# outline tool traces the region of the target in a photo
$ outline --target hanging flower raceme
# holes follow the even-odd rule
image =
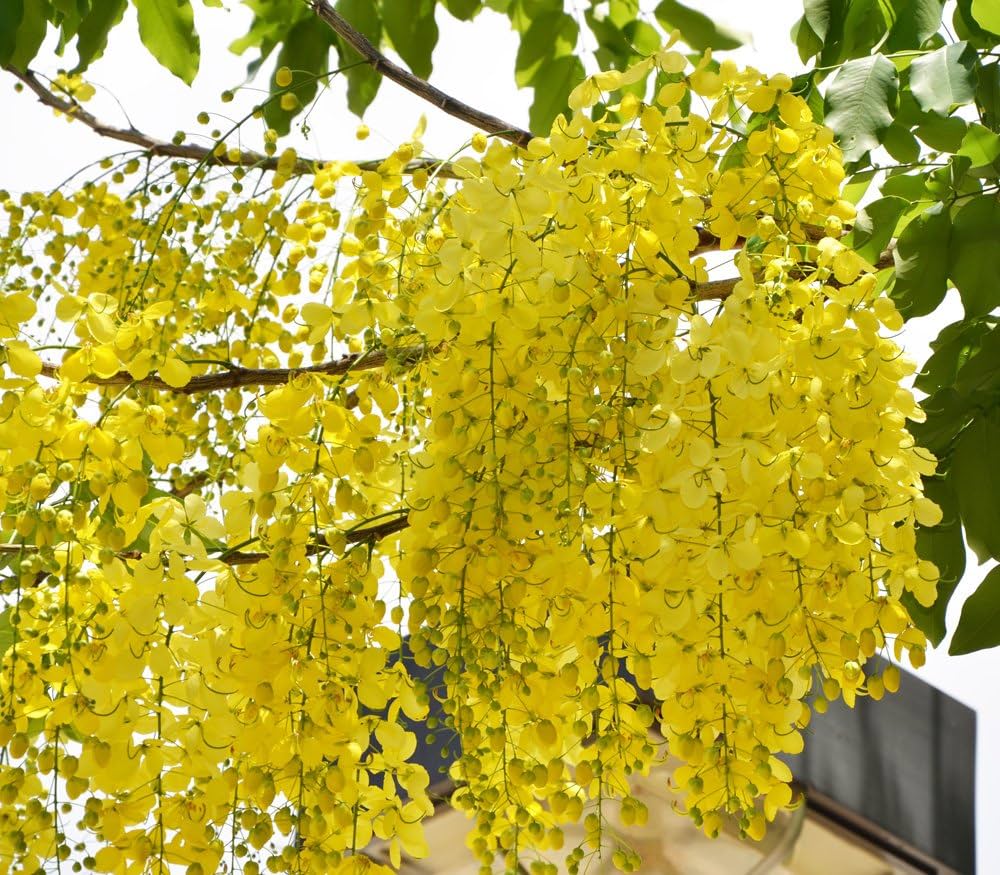
[[[934,524],[940,513],[919,491],[935,460],[915,446],[905,423],[922,415],[902,381],[913,370],[890,338],[902,323],[873,269],[838,240],[854,209],[840,197],[841,153],[787,80],[704,60],[693,72],[669,49],[627,71],[589,78],[572,96],[574,115],[524,150],[479,136],[450,170],[457,183],[410,166],[420,134],[371,171],[346,163],[320,166],[309,190],[294,182],[295,155],[287,152],[258,196],[221,191],[206,167],[174,166],[173,181],[117,193],[114,183],[6,201],[1,329],[6,358],[0,439],[5,618],[0,721],[0,872],[90,853],[98,871],[140,871],[167,863],[212,870],[352,871],[371,842],[383,842],[391,862],[426,853],[419,822],[432,812],[409,721],[423,720],[431,693],[443,701],[457,805],[477,818],[469,846],[485,865],[502,855],[509,866],[564,846],[563,825],[583,820],[585,845],[567,850],[570,872],[600,844],[610,801],[627,824],[646,816],[629,780],[672,758],[678,802],[711,836],[728,820],[754,838],[793,800],[782,754],[799,752],[811,710],[895,688],[898,670],[868,676],[865,662],[877,653],[922,662],[924,644],[900,598],[934,601],[937,569],[915,556],[914,523]],[[734,253],[727,279],[710,272],[713,248]],[[65,346],[62,361],[43,361],[40,347]],[[584,113],[609,93],[625,94],[616,105]],[[614,863],[631,870],[636,855],[620,850]],[[52,326],[44,338],[31,323],[37,312]],[[655,79],[648,103],[630,92]]]

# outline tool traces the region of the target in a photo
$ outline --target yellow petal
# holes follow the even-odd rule
[[[168,385],[174,388],[180,388],[186,385],[191,379],[191,369],[186,363],[175,357],[167,357],[167,359],[159,371],[160,378]]]
[[[914,515],[917,521],[920,525],[929,527],[938,525],[941,521],[943,516],[940,507],[928,498],[922,497],[914,501]]]
[[[42,363],[38,355],[23,342],[10,342],[7,346],[7,364],[14,373],[20,376],[32,378],[40,374]]]

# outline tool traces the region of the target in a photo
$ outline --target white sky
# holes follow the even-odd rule
[[[106,57],[92,67],[88,77],[98,88],[98,95],[87,107],[103,118],[168,140],[176,130],[207,131],[194,121],[199,110],[228,113],[212,125],[240,116],[261,97],[250,89],[226,106],[219,101],[219,92],[242,81],[246,64],[226,49],[227,42],[244,31],[247,15],[234,0],[225,0],[232,11],[208,9],[196,2],[203,54],[202,69],[191,90],[162,70],[140,45],[132,21],[113,31]],[[16,191],[50,189],[89,162],[120,149],[77,124],[70,125],[39,104],[28,93],[16,94],[5,76],[0,87],[0,118],[8,120],[0,146],[0,188]],[[513,62],[518,44],[505,19],[487,10],[472,24],[456,22],[439,9],[440,39],[432,82],[457,97],[512,122],[526,127],[531,91],[518,91],[513,84]],[[301,150],[309,155],[339,158],[378,157],[408,138],[422,113],[429,119],[424,141],[430,154],[446,157],[469,140],[472,130],[387,81],[366,117],[373,134],[362,144],[353,137],[358,120],[347,112],[342,83],[334,82],[331,94],[310,117],[311,135]],[[1000,781],[1000,744],[988,744],[989,739],[1000,741],[999,650],[960,657],[947,656],[947,642],[930,653],[920,676],[978,711],[977,828],[977,867],[981,875],[1000,872],[1000,843],[992,840],[990,825],[1000,822],[1000,799],[994,786]],[[752,44],[731,54],[739,61],[770,72],[798,73],[802,67],[787,34],[801,7],[800,0],[762,0],[740,3],[729,0],[699,0],[698,8],[751,34]],[[960,316],[960,307],[950,297],[946,313],[908,323],[903,342],[912,359],[922,361],[937,330]],[[947,624],[954,629],[961,605],[986,574],[970,553],[966,576],[952,600]],[[47,50],[32,65],[48,75],[75,62],[71,54],[61,61]]]

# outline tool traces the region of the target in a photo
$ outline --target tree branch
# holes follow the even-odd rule
[[[408,512],[402,512],[399,516],[378,525],[352,531],[345,533],[347,544],[374,543],[390,535],[401,531],[409,526]],[[216,558],[228,565],[234,566],[239,565],[254,564],[269,558],[270,554],[262,552],[233,552],[224,554]],[[314,555],[330,550],[326,545],[314,543],[307,545],[306,551],[307,555]],[[139,552],[135,558],[140,558],[143,554]]]
[[[119,386],[130,385],[187,395],[203,392],[255,386],[271,386],[287,384],[294,377],[305,374],[329,376],[341,376],[353,371],[380,368],[390,361],[390,353],[384,350],[376,350],[352,354],[320,364],[298,368],[249,368],[235,367],[218,373],[195,376],[184,386],[172,387],[155,374],[136,380],[128,371],[120,371],[108,377],[88,376],[83,382],[101,386]],[[427,352],[423,345],[405,348],[395,352],[391,360],[410,364],[420,359]],[[58,380],[60,366],[53,363],[43,363],[41,374]]]
[[[170,494],[182,500],[188,495],[196,492],[201,489],[204,485],[212,481],[212,478],[208,471],[201,471],[193,475],[183,486],[175,487],[170,490]]]
[[[213,148],[187,143],[178,144],[156,139],[135,128],[120,128],[103,122],[76,102],[59,97],[46,87],[31,70],[22,72],[6,65],[6,70],[30,88],[40,102],[81,122],[100,135],[137,146],[149,154],[221,165],[276,170],[278,158],[251,150],[241,150],[234,159],[228,151],[220,154]],[[456,100],[391,62],[324,0],[311,0],[316,15],[341,36],[378,72],[452,115],[522,146],[530,142],[531,134]],[[357,357],[348,356],[343,359],[301,369],[235,369],[222,373],[195,377],[184,387],[173,389],[155,375],[137,381],[125,371],[106,378],[93,377],[87,381],[98,385],[138,385],[186,394],[252,385],[280,385],[299,373],[341,374],[351,370],[350,360]],[[720,300],[729,296],[738,279],[732,278],[695,285],[692,291],[697,300]],[[460,178],[449,163],[433,159],[416,159],[407,164],[403,171],[432,170],[447,178]],[[720,239],[703,227],[698,227],[699,241],[695,253],[719,249]],[[298,158],[292,170],[296,174],[309,174],[325,162],[319,159]],[[806,226],[807,238],[814,241],[826,236],[822,228]],[[891,250],[886,250],[875,265],[879,269],[893,265]],[[58,376],[58,365],[45,362],[41,373],[51,377]],[[376,170],[382,161],[353,162],[362,170]],[[364,367],[378,367],[385,363],[384,354],[381,360],[370,359]],[[737,247],[747,242],[739,237]]]
[[[100,136],[136,146],[151,156],[183,159],[217,166],[240,167],[272,171],[277,170],[279,158],[252,150],[241,149],[232,158],[229,149],[219,155],[214,148],[186,142],[179,144],[155,138],[133,127],[121,128],[103,121],[82,107],[80,103],[60,97],[47,88],[35,73],[29,70],[23,72],[5,65],[6,71],[17,78],[33,92],[40,103],[84,124]],[[402,172],[413,173],[419,170],[433,171],[447,178],[458,178],[450,163],[436,159],[420,158],[408,162]],[[328,161],[300,156],[290,170],[293,175],[309,175]],[[377,170],[382,163],[381,159],[352,162],[361,170]]]
[[[731,294],[736,284],[741,281],[739,277],[734,277],[693,285],[692,290],[693,297],[700,301],[717,300],[723,300]],[[889,268],[894,266],[893,252],[894,244],[891,244],[889,248],[883,251],[873,266],[878,270]],[[831,277],[824,284],[838,288],[841,284]]]
[[[408,527],[408,511],[401,511],[398,516],[377,525],[350,531],[344,533],[347,544],[374,542],[400,531]],[[269,559],[271,554],[263,552],[223,551],[219,556],[208,557],[230,566],[253,564]],[[36,545],[20,544],[0,544],[0,555],[38,554],[40,548]],[[139,560],[149,555],[149,551],[135,550],[123,550],[113,554],[118,558],[128,560]],[[325,544],[313,543],[306,547],[307,555],[314,555],[330,550]]]
[[[720,239],[704,226],[696,226],[700,241],[693,251],[693,255],[707,251],[715,251],[720,250]],[[805,225],[803,229],[807,240],[814,243],[828,236],[822,227],[811,225]],[[743,247],[747,241],[745,237],[737,237],[735,244],[732,249],[738,249]],[[709,206],[709,199],[705,198],[706,206]]]
[[[134,127],[120,128],[101,120],[85,109],[76,101],[60,97],[47,88],[35,73],[29,70],[23,72],[6,65],[5,70],[25,84],[36,96],[39,102],[82,123],[101,136],[136,146],[150,156],[171,157],[214,165],[273,171],[277,170],[278,158],[252,150],[240,150],[234,158],[229,149],[220,154],[213,148],[186,142],[179,144],[158,139]],[[411,174],[419,170],[433,172],[443,178],[460,179],[465,177],[457,173],[451,162],[429,158],[418,158],[407,163],[401,172]],[[388,61],[361,35],[357,34],[379,61],[369,61],[374,64],[384,62],[406,77],[448,101],[452,99]],[[294,175],[308,175],[329,161],[319,158],[300,157],[289,171]],[[699,240],[695,253],[719,250],[720,239],[702,226],[698,228]],[[382,159],[351,162],[361,170],[377,170],[383,163]],[[809,239],[815,241],[825,236],[823,229],[807,225],[806,232]],[[455,104],[499,125],[507,124],[454,100]],[[738,238],[737,248],[745,243],[744,238]],[[330,13],[343,21],[331,8]],[[530,137],[529,132],[520,131],[522,135]],[[344,22],[344,26],[350,30],[350,25]]]
[[[395,64],[387,58],[363,35],[359,32],[325,0],[310,0],[314,13],[347,43],[352,48],[378,73],[447,113],[487,132],[494,134],[524,148],[534,138],[531,133],[462,102],[444,92]]]
[[[41,103],[74,119],[81,122],[101,136],[134,145],[153,156],[172,157],[227,166],[256,167],[273,171],[277,168],[278,158],[250,150],[242,150],[235,161],[226,154],[217,155],[214,148],[187,143],[178,144],[154,138],[137,129],[117,127],[104,122],[85,109],[78,102],[60,97],[47,88],[33,71],[27,70],[23,72],[6,65],[5,70],[16,77],[32,91]],[[318,163],[312,159],[299,157],[294,169],[297,174],[312,173]]]
[[[353,371],[381,368],[390,361],[390,353],[385,350],[375,350],[345,356],[320,364],[297,368],[250,368],[234,367],[226,371],[192,377],[183,387],[172,387],[155,374],[137,380],[128,371],[120,371],[108,377],[88,376],[83,382],[101,386],[120,386],[131,385],[184,395],[254,386],[273,386],[286,384],[296,376],[307,374],[330,376],[341,376]],[[691,296],[698,301],[723,300],[730,295],[741,278],[732,277],[691,285]],[[413,364],[426,355],[427,349],[422,344],[394,351],[391,359],[401,364]],[[889,246],[874,264],[876,271],[894,266],[893,246]],[[58,380],[60,365],[49,362],[42,362],[41,374]],[[839,285],[832,277],[826,284]]]

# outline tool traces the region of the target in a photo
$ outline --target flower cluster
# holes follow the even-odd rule
[[[913,370],[891,338],[902,322],[873,269],[838,240],[854,209],[840,197],[841,153],[787,80],[704,60],[694,70],[668,49],[627,71],[589,78],[572,96],[573,115],[525,150],[477,135],[472,154],[438,170],[412,167],[420,134],[371,171],[346,162],[319,166],[305,189],[289,151],[247,196],[240,167],[224,191],[208,165],[175,165],[128,191],[138,161],[74,192],[5,198],[8,228],[0,243],[0,332],[6,364],[0,408],[0,519],[7,643],[0,637],[0,873],[81,855],[98,871],[139,871],[179,863],[192,871],[357,871],[371,842],[383,842],[391,862],[426,852],[419,822],[432,811],[409,722],[423,719],[430,694],[446,703],[442,740],[455,754],[453,803],[477,818],[468,844],[485,866],[501,855],[509,867],[564,846],[563,824],[583,820],[585,845],[565,851],[571,873],[600,845],[611,805],[626,824],[646,816],[628,781],[673,756],[678,802],[710,836],[729,824],[755,839],[793,798],[781,753],[798,753],[811,710],[895,688],[899,670],[866,676],[865,661],[879,652],[921,663],[925,641],[899,600],[905,591],[931,604],[938,572],[914,553],[914,523],[933,524],[940,514],[919,488],[935,460],[915,446],[905,423],[922,415],[902,380]],[[730,279],[713,280],[711,249],[731,253]],[[639,862],[622,847],[612,858],[626,872]],[[588,116],[585,111],[614,91],[622,100]],[[648,103],[631,86],[655,81]],[[431,686],[411,679],[414,659]]]

